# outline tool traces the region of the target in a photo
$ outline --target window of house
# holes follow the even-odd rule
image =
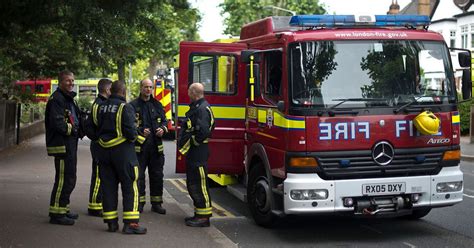
[[[460,27],[461,29],[461,47],[463,48],[467,48],[468,46],[468,25],[464,25]]]
[[[456,31],[454,30],[450,30],[450,47],[456,47],[455,41],[456,39]]]
[[[192,65],[191,76],[192,82],[189,83],[199,82],[203,84],[206,93],[233,94],[236,92],[236,85],[237,75],[236,77],[237,67],[236,59],[234,56],[226,55],[193,54],[191,57]]]

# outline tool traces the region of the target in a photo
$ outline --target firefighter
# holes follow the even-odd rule
[[[58,78],[59,82],[58,87],[48,100],[45,113],[45,118],[46,140],[47,152],[49,156],[54,156],[55,172],[55,180],[51,196],[49,209],[50,223],[64,225],[73,225],[78,217],[76,213],[71,212],[69,208],[70,196],[75,186],[76,182],[77,147],[80,128],[80,111],[73,99],[77,94],[73,91],[74,87],[74,75],[71,71],[65,70],[60,72]]]
[[[131,103],[135,111],[136,123],[138,127],[139,138],[137,140],[135,148],[139,161],[140,174],[139,183],[140,199],[139,210],[141,213],[146,202],[146,190],[145,172],[148,167],[149,178],[151,210],[160,214],[166,214],[166,210],[162,207],[163,199],[163,184],[164,150],[162,136],[168,132],[167,125],[167,121],[162,104],[153,97],[153,82],[149,79],[145,79],[140,82],[140,96]]]
[[[188,191],[194,203],[194,216],[185,218],[185,225],[195,227],[206,227],[210,226],[209,218],[212,216],[212,210],[211,201],[208,188],[207,179],[207,162],[209,155],[208,141],[215,126],[213,114],[209,104],[204,98],[204,86],[200,83],[192,83],[187,91],[191,101],[189,110],[186,114],[185,122],[182,123],[178,143],[179,152],[186,156],[186,182]]]
[[[138,178],[138,161],[134,149],[134,143],[137,136],[137,132],[134,121],[134,111],[132,106],[126,103],[125,99],[126,91],[125,84],[121,81],[116,81],[112,84],[111,91],[111,97],[92,111],[92,118],[95,122],[99,146],[97,152],[99,163],[99,173],[103,195],[103,211],[102,215],[105,223],[108,223],[108,232],[114,232],[119,229],[117,208],[118,200],[118,185],[120,182],[122,191],[123,203],[123,219],[124,225],[122,232],[128,234],[145,234],[147,229],[139,225],[138,198],[139,195],[137,182]]]
[[[92,171],[90,189],[89,195],[88,214],[93,216],[102,217],[102,190],[100,186],[99,168],[98,166],[97,153],[98,145],[96,141],[97,137],[96,137],[88,132],[88,136],[91,140],[90,148],[92,159]],[[92,105],[91,112],[101,104],[107,100],[111,93],[110,90],[112,82],[110,79],[100,79],[97,86],[99,93],[97,97]],[[93,122],[91,119],[88,123],[92,124]]]

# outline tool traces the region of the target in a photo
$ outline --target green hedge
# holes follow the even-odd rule
[[[462,103],[458,105],[458,109],[460,114],[461,128],[461,134],[463,135],[467,135],[469,134],[470,124],[470,107],[474,102],[474,101],[472,98],[471,101],[469,101]]]

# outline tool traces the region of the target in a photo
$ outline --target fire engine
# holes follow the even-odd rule
[[[15,82],[15,84],[19,89],[21,92],[25,93],[29,93],[33,94],[33,100],[36,102],[46,102],[51,93],[50,91],[51,87],[50,79],[37,79],[35,80],[31,80],[19,81]]]
[[[470,99],[472,83],[470,79],[470,51],[458,51],[457,56],[464,73],[461,92],[457,93],[450,52],[441,35],[427,30],[431,20],[426,16],[388,15],[365,16],[343,15],[301,15],[289,17],[270,17],[242,26],[239,42],[232,43],[182,42],[180,46],[180,67],[176,93],[177,124],[184,119],[190,101],[186,90],[192,82],[204,83],[206,100],[211,104],[216,120],[216,127],[209,142],[211,154],[208,163],[209,173],[238,176],[238,184],[227,186],[230,191],[241,193],[240,198],[246,201],[257,224],[270,227],[279,217],[287,215],[316,214],[346,214],[371,217],[402,217],[417,219],[426,216],[432,208],[451,206],[463,200],[463,175],[460,169],[460,120],[457,104],[459,100]],[[184,157],[177,151],[176,170],[179,174],[185,172]]]

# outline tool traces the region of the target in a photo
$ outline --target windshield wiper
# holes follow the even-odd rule
[[[332,101],[340,101],[340,102],[326,109],[329,116],[335,116],[335,114],[357,114],[360,112],[356,111],[334,111],[335,108],[346,102],[375,102],[386,101],[385,99],[381,98],[343,98],[339,99],[332,99]]]
[[[328,110],[330,110],[334,109],[340,105],[346,102],[375,102],[386,101],[386,99],[380,98],[342,98],[340,99],[332,99],[332,101],[340,101],[340,102],[328,108]]]
[[[446,95],[434,96],[426,95],[422,95],[413,99],[407,103],[403,105],[398,108],[393,110],[394,113],[397,114],[403,110],[406,110],[407,108],[415,103],[424,103],[422,102],[418,102],[421,98],[428,97],[430,98],[439,97],[441,98],[450,97]],[[434,100],[431,102],[435,102]]]

